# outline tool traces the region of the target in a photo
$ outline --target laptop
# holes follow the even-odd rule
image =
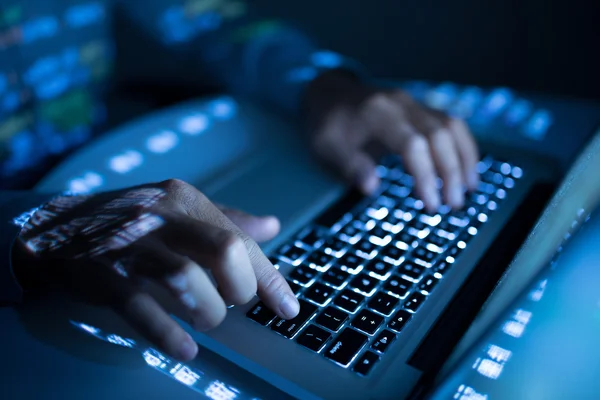
[[[432,399],[480,400],[525,398],[538,399],[597,399],[600,386],[597,378],[600,365],[597,348],[599,304],[597,287],[600,282],[600,251],[598,245],[600,238],[600,183],[597,179],[597,172],[600,165],[600,157],[597,146],[593,158],[580,162],[575,173],[569,177],[540,221],[511,267],[510,274],[525,282],[527,274],[535,273],[522,290],[506,280],[489,302],[503,303],[513,298],[496,318],[492,304],[485,308],[480,323],[486,325],[483,335],[463,354],[460,350],[449,362],[447,370],[434,379],[434,387],[424,388],[421,397]],[[488,317],[495,320],[487,324]]]
[[[214,200],[260,214],[276,214],[282,221],[282,233],[263,248],[278,269],[285,275],[302,303],[299,316],[290,321],[279,320],[258,301],[231,309],[222,325],[205,335],[193,331],[183,320],[179,320],[201,345],[294,398],[311,399],[325,398],[364,399],[405,398],[418,389],[427,372],[435,371],[450,354],[453,344],[462,338],[463,330],[480,320],[477,313],[537,219],[561,173],[552,160],[514,148],[480,143],[485,155],[479,166],[482,180],[477,192],[470,195],[465,209],[455,212],[442,208],[436,213],[427,215],[421,202],[412,195],[412,181],[394,155],[383,158],[377,171],[384,182],[377,194],[367,199],[351,191],[312,158],[302,137],[288,122],[240,100],[222,99],[184,104],[129,124],[97,141],[60,166],[39,185],[39,190],[99,191],[176,177],[197,185]],[[494,303],[487,304],[490,309],[504,309]],[[198,148],[203,148],[203,157],[198,157]]]

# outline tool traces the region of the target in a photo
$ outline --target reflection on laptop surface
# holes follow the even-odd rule
[[[600,284],[600,181],[597,174],[600,169],[597,138],[591,145],[593,154],[579,161],[527,242],[511,270],[521,278],[525,275],[516,271],[524,267],[526,273],[541,269],[520,294],[489,327],[485,333],[448,372],[447,376],[429,397],[433,399],[481,400],[504,399],[587,399],[598,398],[600,383],[597,378],[600,365],[597,348],[597,341],[600,334],[598,288]],[[550,255],[551,259],[544,264],[537,264]]]

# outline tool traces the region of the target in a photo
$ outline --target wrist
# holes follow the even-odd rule
[[[306,89],[303,108],[306,115],[311,123],[319,123],[322,116],[326,115],[333,109],[341,105],[355,105],[359,103],[364,96],[368,89],[360,77],[350,70],[337,69],[327,71],[323,73],[310,82]]]

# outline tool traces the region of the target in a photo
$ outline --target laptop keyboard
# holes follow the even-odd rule
[[[482,178],[477,191],[468,194],[465,207],[457,212],[443,206],[434,214],[427,213],[422,202],[413,196],[413,179],[404,172],[397,157],[388,157],[377,169],[382,181],[379,195],[367,199],[353,192],[343,198],[272,255],[271,260],[277,268],[288,266],[291,272],[287,276],[289,285],[300,300],[300,314],[292,320],[280,319],[260,301],[247,313],[247,317],[281,335],[345,368],[350,368],[359,375],[367,375],[414,316],[478,231],[501,206],[507,195],[524,172],[519,167],[487,157],[477,165]]]

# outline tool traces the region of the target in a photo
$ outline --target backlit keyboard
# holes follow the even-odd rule
[[[349,368],[361,375],[367,375],[413,317],[489,217],[500,208],[507,195],[524,173],[519,167],[487,157],[477,165],[482,178],[477,190],[467,195],[466,207],[455,212],[444,206],[434,214],[427,213],[422,202],[413,196],[413,179],[402,170],[399,158],[389,157],[377,169],[382,181],[380,194],[368,199],[353,192],[343,198],[272,255],[271,260],[276,267],[288,266],[291,272],[287,276],[290,286],[300,301],[300,314],[292,320],[283,320],[259,302],[247,313],[247,317],[281,335],[345,368]]]

